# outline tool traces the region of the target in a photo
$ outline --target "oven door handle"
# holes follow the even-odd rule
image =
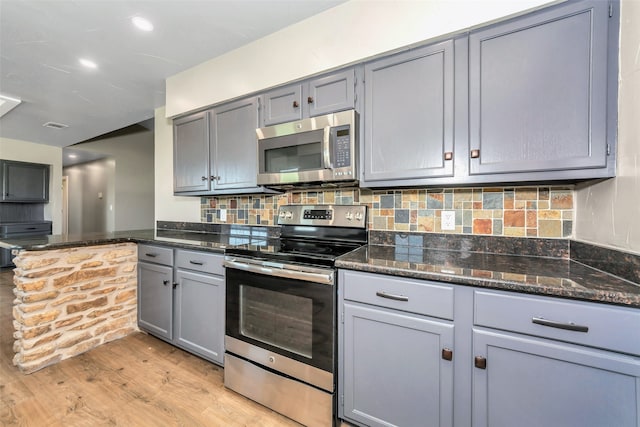
[[[295,269],[265,267],[261,265],[238,261],[233,259],[228,259],[223,262],[225,267],[237,269],[255,273],[286,278],[323,284],[333,285],[334,281],[334,270],[326,270],[315,269],[318,271],[303,271]]]

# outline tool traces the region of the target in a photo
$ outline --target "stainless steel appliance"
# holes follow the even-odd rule
[[[247,245],[228,249],[225,257],[226,277],[226,321],[224,382],[227,387],[308,426],[329,426],[335,421],[336,409],[335,393],[336,389],[336,271],[334,265],[336,258],[366,243],[366,206],[312,205],[287,205],[279,208],[278,222],[281,227],[281,239],[269,240],[263,245]]]
[[[358,114],[353,110],[340,112],[257,129],[258,145],[258,170],[257,181],[258,185],[270,186],[279,188],[303,184],[329,186],[357,184]]]

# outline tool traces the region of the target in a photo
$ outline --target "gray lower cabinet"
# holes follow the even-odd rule
[[[640,343],[638,332],[640,309],[478,288],[346,270],[339,270],[339,284],[339,417],[351,423],[364,426],[430,426],[483,427],[594,426],[639,427],[640,423]]]
[[[139,283],[138,308],[138,322],[140,328],[179,347],[213,362],[223,365],[224,345],[224,271],[222,265],[223,255],[199,251],[194,251],[149,245],[139,245],[138,279]]]
[[[218,106],[209,110],[174,120],[174,193],[180,195],[233,194],[263,192],[257,185],[257,166],[256,129],[259,125],[259,97],[250,97]]]
[[[333,73],[271,90],[262,95],[264,101],[263,114],[263,127],[277,124],[354,108],[356,99],[355,94],[356,79],[354,67]]]
[[[340,376],[339,391],[340,397],[339,416],[348,421],[368,426],[453,426],[453,354],[454,326],[450,321],[429,316],[432,309],[448,318],[452,317],[453,296],[452,287],[430,283],[347,271],[340,271],[341,297],[341,321],[339,334],[340,358],[339,366]]]
[[[152,264],[147,262],[138,262],[138,321],[139,327],[159,337],[171,341],[173,338],[173,266]]]
[[[364,64],[365,80],[364,135],[362,139],[364,158],[363,164],[362,185],[368,187],[396,185],[419,185],[427,178],[453,176],[454,169],[454,40],[448,40]]]
[[[529,426],[596,426],[637,427],[640,423],[640,343],[637,327],[640,323],[640,310],[539,297],[529,297],[501,292],[475,290],[474,295],[474,312],[473,345],[474,358],[472,403],[474,427]]]
[[[470,175],[501,174],[503,180],[592,178],[613,176],[615,171],[616,88],[608,86],[612,80],[617,84],[617,27],[612,17],[618,14],[619,4],[598,0],[570,2],[472,32],[469,37],[469,91]]]
[[[7,160],[0,160],[0,202],[39,203],[44,203],[48,202],[49,196],[49,184],[50,166],[45,164],[32,163]]]

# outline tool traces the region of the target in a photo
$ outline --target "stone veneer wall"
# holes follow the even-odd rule
[[[123,337],[137,330],[137,245],[132,243],[117,244],[42,251],[22,251],[14,260],[16,267],[14,271],[15,297],[13,313],[14,319],[14,363],[22,372],[29,373],[87,351],[97,346]]]
[[[380,231],[398,231],[524,237],[567,238],[573,235],[574,207],[574,191],[572,186],[529,186],[524,187],[430,188],[383,190],[355,189],[296,191],[275,195],[208,197],[201,198],[201,222],[206,223],[220,223],[220,209],[227,209],[227,224],[274,225],[278,206],[287,204],[363,204],[369,207],[369,229]],[[443,209],[455,211],[456,227],[453,231],[441,229],[441,213]]]

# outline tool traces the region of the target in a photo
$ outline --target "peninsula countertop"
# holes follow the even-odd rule
[[[640,284],[636,283],[565,258],[511,255],[423,247],[380,245],[369,244],[336,259],[336,267],[361,271],[471,286],[613,304],[640,308]],[[268,233],[231,234],[199,232],[180,230],[146,229],[100,233],[89,233],[74,235],[55,235],[39,237],[4,238],[0,243],[0,247],[12,249],[37,251],[127,242],[166,245],[178,248],[205,250],[222,253],[229,247],[265,241]]]
[[[405,277],[523,293],[552,296],[635,307],[640,309],[640,285],[568,259],[445,250],[419,247],[367,245],[347,254],[337,259],[336,266],[340,268]]]
[[[111,232],[102,232],[62,235],[56,235],[8,238],[3,238],[0,242],[0,247],[11,249],[35,251],[48,250],[127,242],[151,244],[163,244],[186,249],[204,249],[217,252],[223,252],[227,247],[245,244],[258,240],[263,241],[267,237],[253,234],[247,235],[234,235],[219,233],[208,233],[178,230],[145,229]]]

